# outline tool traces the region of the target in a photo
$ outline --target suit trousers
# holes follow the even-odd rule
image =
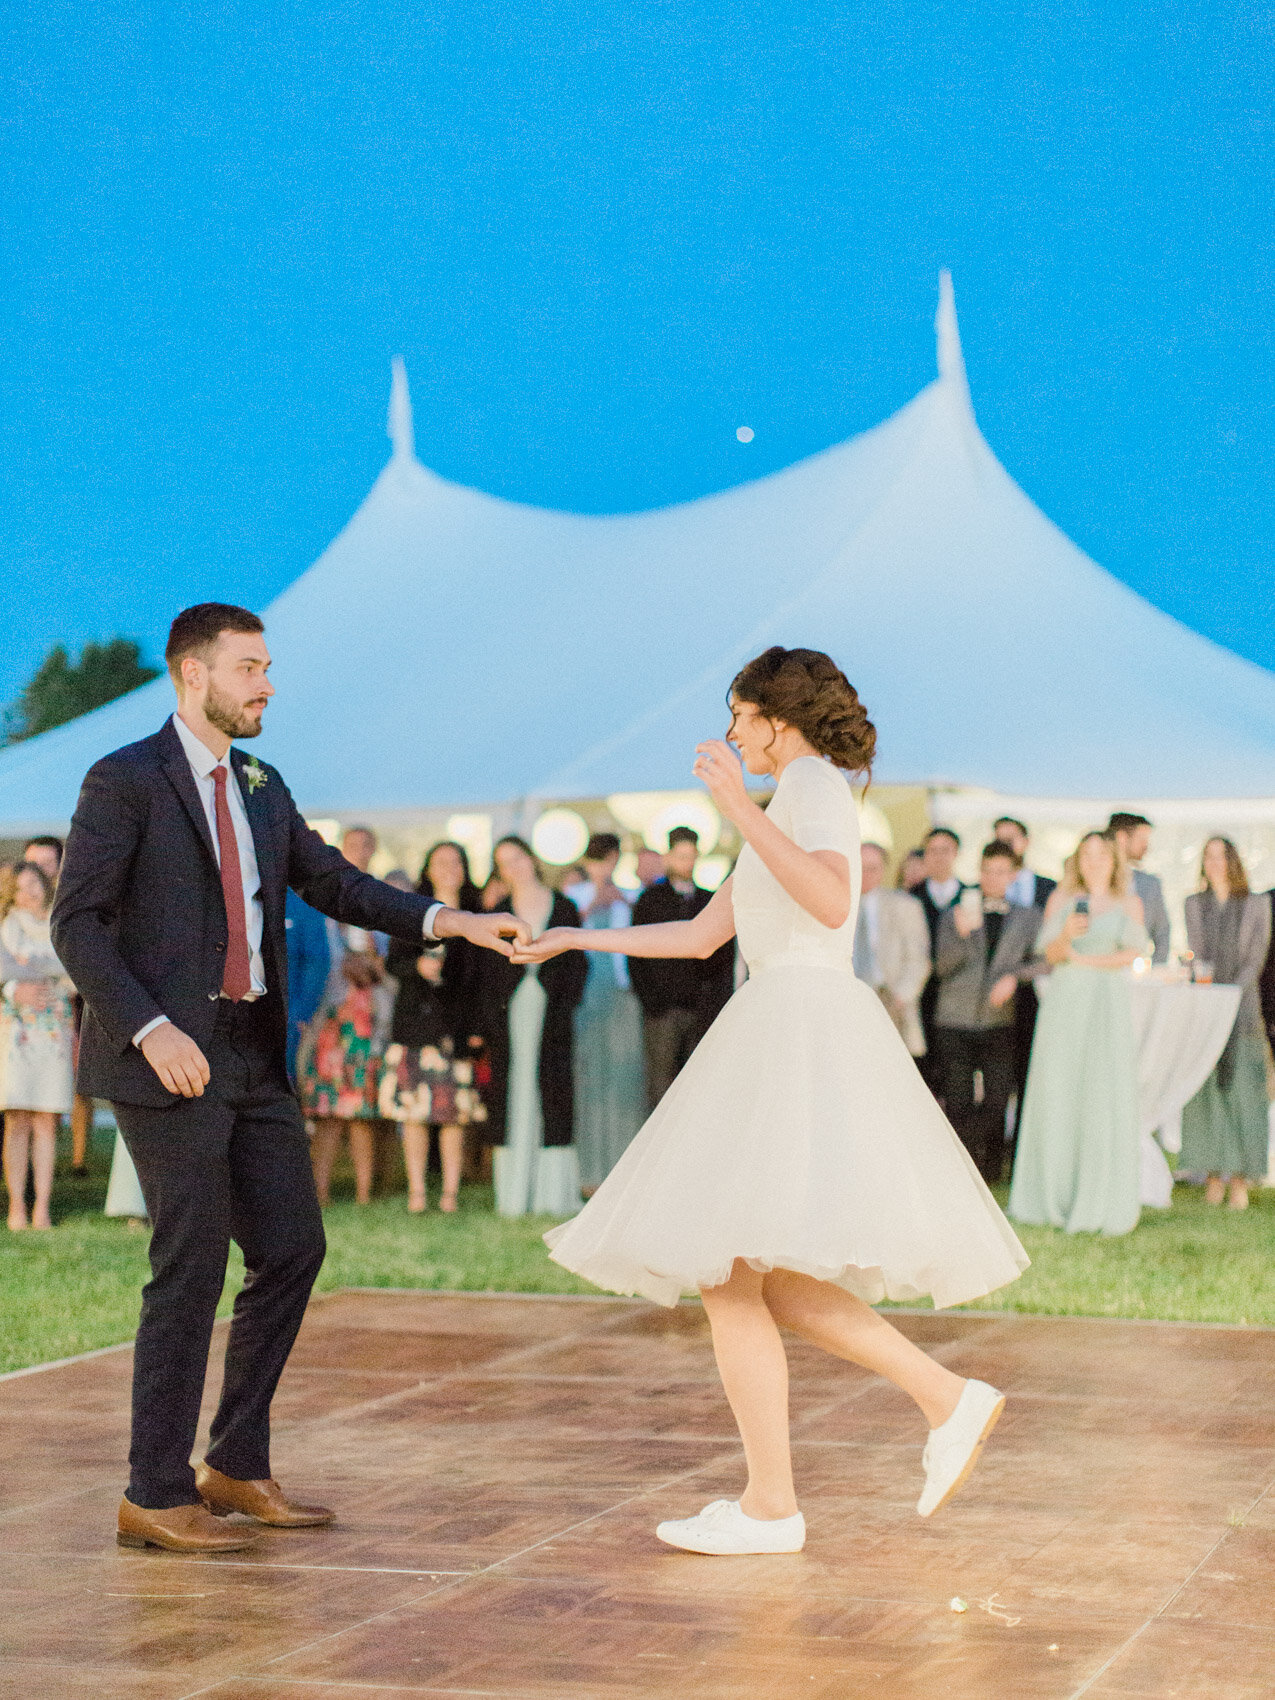
[[[655,1015],[644,1014],[643,1025],[645,1072],[648,1112],[654,1110],[691,1054],[703,1033],[703,1023],[698,1013],[690,1009],[674,1007]]]
[[[1015,1032],[1012,1026],[983,1029],[967,1029],[937,1026],[935,1030],[937,1056],[942,1066],[945,1111],[988,1186],[1000,1183],[1005,1154],[1005,1133],[1008,1104],[1015,1090]],[[976,1100],[975,1073],[982,1074],[982,1101]]]
[[[232,1238],[243,1251],[247,1280],[235,1303],[225,1354],[223,1387],[208,1446],[207,1463],[239,1481],[269,1479],[270,1404],[325,1254],[325,1236],[312,1177],[304,1120],[286,1076],[284,1058],[263,1001],[221,1004],[207,1056],[211,1077],[203,1095],[158,1108],[119,1103],[112,1108],[136,1168],[152,1224],[150,1280],[144,1290],[135,1352],[128,1499],[143,1508],[160,1509],[198,1502],[191,1462],[216,1311],[223,1288]]]

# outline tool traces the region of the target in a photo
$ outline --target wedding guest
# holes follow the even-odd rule
[[[76,1092],[73,1096],[70,1118],[72,1152],[71,1165],[73,1174],[80,1179],[88,1175],[87,1154],[93,1119],[93,1101]],[[39,866],[56,888],[64,850],[63,840],[55,835],[37,835],[26,842],[21,859]],[[78,1041],[83,1005],[77,993],[72,995],[72,1044],[73,1064],[78,1048]]]
[[[1117,843],[1103,831],[1087,833],[1066,865],[1061,884],[1048,903],[1038,943],[1052,969],[1040,1014],[1020,1122],[1008,1213],[1018,1221],[1113,1234],[1128,1233],[1138,1222],[1140,1165],[1136,1058],[1130,988],[1123,970],[1149,949],[1140,898],[1130,889],[1129,872]]]
[[[644,846],[637,851],[636,866],[636,874],[640,888],[644,889],[664,876],[665,868],[664,858],[659,852]]]
[[[632,985],[642,1008],[647,1109],[654,1110],[705,1032],[729,998],[733,989],[734,945],[718,950],[707,960],[633,958],[627,963]],[[691,827],[677,826],[670,830],[663,875],[640,894],[631,914],[634,926],[691,920],[711,902],[712,894],[693,880],[698,853],[698,835]]]
[[[917,887],[925,880],[925,857],[923,848],[917,847],[908,851],[900,861],[895,883],[899,890],[915,894]]]
[[[481,1046],[477,951],[460,938],[421,952],[416,947],[391,942],[386,966],[398,984],[388,1047],[381,1076],[380,1106],[383,1116],[401,1124],[410,1213],[421,1213],[427,1209],[426,1179],[430,1126],[437,1126],[442,1183],[440,1211],[457,1212],[466,1128],[485,1122],[486,1111],[475,1082],[475,1057]],[[467,852],[458,842],[444,841],[435,845],[426,856],[417,888],[421,894],[453,909],[476,913],[481,909],[481,893],[472,878]]]
[[[598,953],[585,956],[588,972],[583,997],[575,1013],[575,1123],[582,1192],[589,1198],[605,1178],[646,1119],[642,1011],[632,987],[626,957]],[[584,854],[584,881],[567,888],[567,896],[576,904],[586,928],[624,928],[631,924],[630,902],[613,882],[621,848],[619,837],[608,832],[593,834]]]
[[[1136,813],[1116,812],[1111,815],[1106,831],[1112,837],[1131,872],[1131,890],[1142,902],[1146,928],[1153,945],[1153,961],[1158,964],[1168,961],[1171,928],[1160,879],[1142,868],[1140,864],[1149,850],[1152,824],[1146,817]]]
[[[481,907],[484,912],[493,912],[502,911],[508,908],[509,889],[506,883],[500,878],[494,866],[481,890]]]
[[[39,835],[27,841],[20,860],[40,867],[51,884],[55,888],[60,870],[64,847],[62,839],[52,835]]]
[[[393,996],[386,982],[384,963],[369,934],[353,928],[342,928],[343,935],[359,933],[366,942],[356,945],[345,936],[342,952],[329,977],[322,1001],[298,1050],[298,1086],[302,1110],[315,1123],[311,1149],[316,1190],[321,1205],[329,1204],[331,1173],[343,1137],[348,1137],[359,1205],[369,1204],[373,1184],[375,1123],[379,1116],[379,1073],[393,1013]]]
[[[318,1007],[297,1049],[298,1093],[303,1110],[313,1124],[311,1155],[320,1204],[329,1204],[331,1173],[343,1138],[348,1138],[359,1205],[370,1203],[375,1161],[375,1124],[379,1119],[379,1076],[393,1012],[393,990],[387,983],[384,961],[389,943],[389,935],[326,919],[330,964],[327,981]],[[351,825],[342,833],[340,852],[360,873],[367,874],[379,844],[374,830],[364,825]]]
[[[29,1168],[34,1180],[34,1210],[29,1224],[38,1229],[51,1228],[50,1207],[58,1117],[70,1111],[72,1098],[72,1058],[71,985],[51,943],[49,918],[55,886],[41,866],[23,860],[14,871],[11,904],[0,923],[0,1107],[4,1112],[3,1164],[8,1193],[8,1228],[13,1231],[27,1228],[26,1188]]]
[[[955,867],[960,848],[960,837],[950,828],[936,827],[927,834],[922,849],[922,869],[924,876],[913,892],[923,907],[928,927],[931,961],[936,953],[939,923],[943,914],[959,900],[964,885],[956,875]],[[928,1085],[941,1102],[943,1089],[942,1064],[937,1052],[934,1028],[939,986],[938,978],[931,972],[920,998],[920,1012],[926,1047],[925,1054],[919,1065]]]
[[[1268,1041],[1275,1050],[1275,888],[1262,894],[1271,915],[1272,925],[1272,946],[1268,951],[1259,982],[1260,1005]]]
[[[1006,894],[1006,900],[1016,905],[1043,911],[1057,884],[1055,880],[1035,872],[1027,864],[1030,842],[1029,831],[1023,822],[1012,817],[1002,816],[993,823],[993,838],[1011,847],[1018,860],[1018,869]]]
[[[1043,915],[1048,900],[1056,888],[1057,882],[1032,870],[1025,861],[1031,845],[1028,830],[1023,822],[1012,817],[1002,816],[993,825],[993,836],[1009,845],[1019,858],[1019,867],[1006,895],[1009,902],[1038,910]],[[1029,980],[1021,982],[1014,1000],[1014,1089],[1021,1110],[1039,1006],[1034,984]]]
[[[1022,985],[1035,971],[1030,961],[1043,916],[1038,909],[1009,902],[1007,894],[1018,872],[1018,856],[1008,843],[994,839],[982,851],[978,892],[972,905],[963,900],[941,916],[934,970],[940,986],[935,1027],[948,1116],[989,1187],[1000,1183],[1005,1158],[1007,1111],[1015,1089],[1014,1009]],[[981,1077],[981,1095],[976,1092],[976,1077]]]
[[[1188,943],[1196,959],[1213,964],[1213,982],[1242,987],[1241,1004],[1225,1048],[1209,1079],[1183,1111],[1181,1169],[1207,1175],[1206,1200],[1219,1205],[1226,1196],[1232,1209],[1247,1208],[1249,1182],[1260,1182],[1267,1173],[1269,1138],[1265,1048],[1258,982],[1271,943],[1271,910],[1268,898],[1251,894],[1245,869],[1234,843],[1218,835],[1204,845],[1200,874],[1201,891],[1187,897],[1185,905]]]
[[[573,1016],[584,990],[587,967],[578,953],[565,954],[537,967],[520,967],[487,951],[480,963],[479,994],[491,1071],[486,1136],[494,1146],[493,1173],[497,1213],[508,1216],[545,1212],[565,1216],[575,1213],[580,1204],[580,1173],[574,1138]],[[576,905],[546,885],[529,845],[511,834],[497,842],[493,854],[495,870],[508,895],[495,909],[509,911],[529,925],[535,938],[550,927],[579,925]]]
[[[888,855],[883,847],[870,841],[861,845],[862,891],[852,957],[856,976],[875,989],[913,1057],[925,1055],[925,1039],[920,1020],[919,997],[931,971],[930,943],[925,913],[917,899],[906,892],[886,889],[884,882]]]
[[[304,1031],[317,1012],[331,971],[332,957],[327,918],[290,889],[286,892],[285,919],[288,970],[288,1023],[286,1063],[289,1078],[295,1081],[297,1053]]]
[[[376,833],[369,827],[362,825],[354,825],[345,829],[342,835],[341,848],[342,854],[361,872],[368,873],[370,864],[379,847]]]

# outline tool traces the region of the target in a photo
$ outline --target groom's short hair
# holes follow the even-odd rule
[[[176,680],[180,678],[181,662],[190,655],[207,662],[222,632],[253,634],[264,631],[264,624],[257,615],[241,606],[210,602],[192,606],[184,610],[173,620],[165,650],[165,660],[170,675]]]

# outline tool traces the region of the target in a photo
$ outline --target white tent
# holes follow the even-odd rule
[[[778,473],[712,497],[639,515],[581,516],[513,504],[442,480],[415,460],[405,375],[397,362],[389,425],[395,452],[361,507],[321,558],[265,611],[277,690],[259,752],[279,765],[310,816],[430,809],[532,797],[572,798],[686,785],[694,742],[725,727],[724,695],[734,670],[769,642],[825,647],[846,667],[880,729],[878,779],[891,783],[971,785],[1026,797],[1251,798],[1275,796],[1275,676],[1178,624],[1093,563],[1035,507],[995,459],[972,415],[950,282],[944,274],[937,319],[939,377],[883,425]],[[163,679],[71,725],[0,753],[0,835],[11,836],[68,819],[83,771],[103,752],[155,730],[173,702]]]

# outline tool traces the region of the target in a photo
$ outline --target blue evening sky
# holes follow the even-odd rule
[[[936,274],[952,267],[974,402],[989,442],[1030,495],[1098,561],[1199,630],[1275,667],[1270,588],[1275,561],[1271,10],[1244,0],[1170,5],[723,1],[569,0],[208,4],[5,0],[0,68],[0,328],[0,700],[10,698],[53,641],[136,634],[155,658],[176,607],[213,596],[261,606],[307,566],[349,516],[383,464],[390,356],[407,358],[420,458],[450,478],[543,506],[614,512],[690,498],[775,469],[879,421],[933,376]]]

